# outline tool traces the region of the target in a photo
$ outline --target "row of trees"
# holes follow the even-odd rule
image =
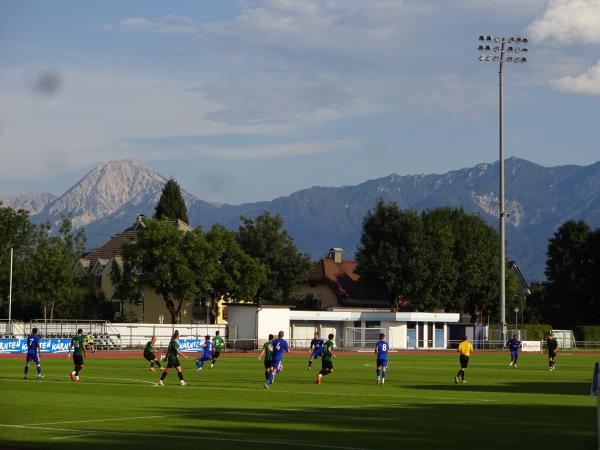
[[[499,257],[497,232],[478,216],[465,213],[462,209],[442,208],[424,211],[420,214],[410,210],[400,210],[395,203],[385,203],[381,200],[364,220],[360,246],[357,253],[357,272],[365,285],[383,287],[389,300],[398,309],[403,307],[416,311],[444,310],[451,312],[469,312],[474,320],[481,322],[489,315],[497,318],[498,306],[498,275]],[[507,292],[508,308],[512,307],[511,301],[518,289],[516,277],[507,273]]]
[[[84,251],[85,239],[83,232],[73,232],[69,218],[64,218],[57,233],[52,233],[50,223],[35,225],[29,219],[27,211],[22,210],[16,211],[0,204],[0,307],[3,317],[7,316],[8,308],[10,267],[9,258],[11,247],[13,251],[13,293],[12,316],[16,319],[40,318],[46,316],[78,318],[85,314],[111,315],[110,305],[106,302],[99,301],[96,295],[82,287],[74,270],[75,265]]]

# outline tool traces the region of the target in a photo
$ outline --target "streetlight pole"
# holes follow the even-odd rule
[[[12,246],[10,249],[10,262],[9,285],[9,300],[8,321],[9,333],[12,334],[12,289],[13,267],[13,257],[14,249]]]
[[[528,49],[524,47],[516,47],[512,45],[528,44],[528,39],[520,37],[485,36],[481,35],[479,39],[480,44],[478,50],[482,53],[478,60],[485,62],[499,62],[498,76],[499,98],[499,214],[500,253],[499,274],[499,295],[500,317],[500,339],[506,343],[506,317],[505,284],[506,246],[505,231],[506,219],[509,215],[505,210],[504,152],[503,119],[503,70],[504,62],[525,63],[528,58],[519,56],[507,56],[506,53],[527,53]]]

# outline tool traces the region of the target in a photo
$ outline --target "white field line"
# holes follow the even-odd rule
[[[84,435],[106,435],[136,437],[144,437],[194,440],[222,442],[250,443],[252,444],[289,446],[307,448],[320,448],[342,450],[372,450],[365,448],[359,447],[337,446],[333,445],[319,444],[312,442],[300,442],[244,439],[210,437],[205,435],[199,436],[176,435],[153,433],[130,432],[91,430]],[[16,425],[0,424],[0,427],[8,428],[27,429],[31,429],[39,431],[63,432],[70,433],[77,433],[81,434],[84,430],[60,428],[41,427],[22,425]]]
[[[319,396],[365,397],[370,398],[374,397],[399,399],[400,398],[424,400],[428,400],[449,401],[459,403],[496,402],[498,400],[481,398],[467,398],[434,396],[410,395],[399,393],[390,394],[346,393],[323,392],[322,390],[318,392]],[[258,392],[266,392],[261,389],[255,388],[244,388],[225,386],[219,387],[206,385],[190,386],[189,384],[185,387],[181,387],[181,389],[196,389],[221,391]],[[308,395],[313,395],[317,393],[316,391],[299,391],[277,390],[277,394]],[[105,379],[126,380],[139,383],[138,388],[145,384],[150,384],[154,387],[159,387],[157,384],[149,381],[118,378],[107,378]],[[122,383],[102,382],[95,382],[84,382],[80,384],[86,384],[124,386]],[[46,379],[42,383],[59,383],[76,384],[69,381],[51,380]],[[23,381],[4,378],[0,378],[0,382],[5,381]],[[136,384],[128,383],[127,386],[136,386]],[[170,388],[167,385],[159,388]],[[170,387],[179,387],[177,384]]]
[[[52,440],[57,440],[72,439],[76,438],[85,437],[94,436],[94,434],[89,433],[87,434],[76,435],[62,436],[55,437],[49,438]]]

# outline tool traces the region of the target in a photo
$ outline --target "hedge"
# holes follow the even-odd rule
[[[600,341],[600,326],[586,325],[580,325],[582,326],[577,326],[573,329],[576,341]]]
[[[547,334],[553,327],[549,324],[525,324],[521,325],[519,324],[518,328],[523,331],[527,331],[522,336],[528,340],[543,340],[546,338]],[[494,340],[497,335],[498,337],[497,330],[498,329],[497,325],[489,325],[489,336],[491,340]],[[514,329],[514,323],[512,326],[508,326],[508,329]],[[511,338],[512,336],[508,337]]]

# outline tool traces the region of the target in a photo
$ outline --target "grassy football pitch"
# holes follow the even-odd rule
[[[109,449],[262,449],[269,447],[285,449],[593,449],[596,444],[596,399],[589,396],[593,365],[599,356],[558,354],[556,371],[549,373],[545,355],[523,354],[518,368],[509,368],[507,354],[473,354],[465,384],[453,384],[459,361],[455,353],[444,354],[392,354],[386,384],[381,386],[375,384],[375,357],[370,354],[339,355],[335,361],[335,372],[316,385],[313,380],[321,362],[316,360],[312,371],[307,371],[305,355],[285,355],[285,368],[268,391],[264,389],[262,363],[253,356],[222,355],[215,368],[196,373],[193,356],[182,362],[188,386],[181,387],[173,370],[166,378],[164,387],[155,386],[160,375],[150,373],[143,358],[88,358],[79,383],[72,383],[67,375],[73,366],[68,358],[42,358],[45,379],[37,382],[34,364],[30,368],[30,380],[22,380],[23,359],[0,359],[0,447],[86,450]]]

